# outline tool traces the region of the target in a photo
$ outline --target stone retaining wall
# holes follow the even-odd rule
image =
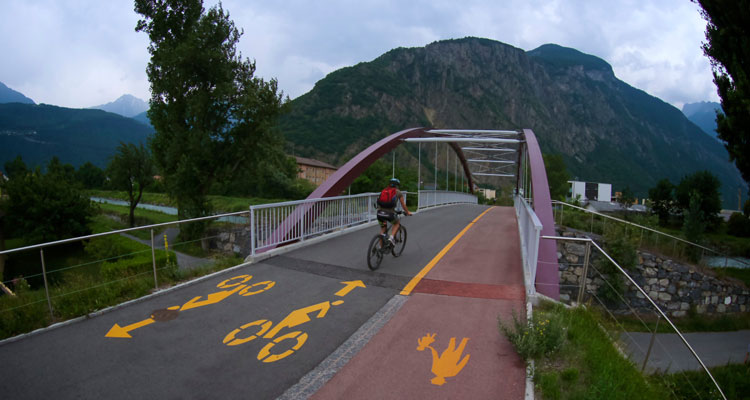
[[[638,251],[638,263],[629,274],[633,279],[668,315],[677,317],[685,316],[692,306],[698,314],[714,314],[744,312],[750,311],[750,291],[742,283],[713,276],[711,271],[706,272],[700,267],[684,264],[649,253]],[[557,240],[561,301],[577,300],[583,269],[585,243]],[[624,296],[630,306],[640,312],[653,309],[643,294],[634,287],[630,281],[620,275],[616,279],[622,279],[626,289]],[[603,257],[593,246],[586,282],[587,292],[597,293],[598,288],[606,284],[599,273],[592,266],[592,262]],[[565,237],[584,237],[587,235],[566,231],[557,233]],[[611,306],[616,310],[625,311],[629,309],[622,300]],[[601,238],[592,237],[601,247]]]

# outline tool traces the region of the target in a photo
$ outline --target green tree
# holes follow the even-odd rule
[[[569,192],[570,184],[567,182],[570,180],[570,176],[566,168],[562,155],[556,154],[545,154],[543,158],[547,175],[551,198],[554,200],[559,200],[564,201]]]
[[[106,177],[104,171],[90,162],[86,162],[75,172],[76,180],[86,189],[98,189],[103,187],[106,180]]]
[[[126,144],[121,142],[110,162],[107,170],[113,187],[127,191],[129,202],[129,227],[135,226],[134,210],[142,197],[143,190],[152,184],[154,180],[154,170],[151,157],[147,149],[141,144],[137,146],[131,143]]]
[[[5,227],[11,232],[6,232],[8,237],[21,237],[28,243],[44,242],[89,234],[87,225],[94,212],[89,199],[84,196],[68,173],[70,169],[53,159],[47,166],[47,172],[43,174],[39,168],[22,176],[17,176],[4,183],[7,197],[3,203],[5,214]]]
[[[283,139],[277,129],[277,120],[286,107],[282,94],[278,92],[276,79],[265,81],[254,76],[255,63],[243,58],[236,48],[241,34],[220,4],[205,11],[201,0],[135,0],[135,11],[142,16],[136,27],[136,31],[148,33],[150,41],[149,50],[151,58],[146,71],[152,88],[148,116],[156,131],[150,144],[156,165],[164,179],[168,194],[176,200],[179,219],[206,216],[210,211],[206,195],[215,184],[230,180],[241,169],[255,169],[260,165],[279,158],[272,155],[283,153]],[[186,233],[189,238],[202,234],[203,226],[190,224]]]
[[[667,179],[661,179],[654,188],[649,189],[649,198],[651,202],[651,212],[658,215],[660,225],[665,226],[668,224],[670,215],[675,211],[675,201],[674,194],[675,186]]]
[[[690,193],[689,207],[685,210],[685,216],[682,231],[686,239],[691,242],[696,243],[700,242],[706,229],[708,219],[702,208],[704,200],[702,199],[702,195],[696,190],[692,190]],[[696,262],[699,255],[696,247],[690,246],[688,249],[688,256]]]
[[[750,29],[750,0],[694,0],[701,6],[703,16],[707,23],[705,36],[707,41],[703,43],[704,54],[710,59],[713,69],[714,80],[720,97],[723,114],[717,112],[717,127],[718,137],[724,141],[730,156],[746,181],[750,183]]]
[[[78,183],[75,177],[75,168],[70,164],[66,163],[62,163],[57,156],[53,156],[50,160],[46,166],[46,174],[52,176],[65,181],[70,184],[76,184]]]
[[[715,228],[720,220],[719,214],[721,210],[721,195],[719,189],[721,184],[717,177],[708,171],[701,171],[684,177],[677,186],[675,190],[675,196],[678,208],[682,210],[685,216],[691,208],[694,195],[693,192],[697,192],[698,196],[694,200],[698,202],[698,207],[701,211],[702,219],[709,227]]]
[[[22,176],[28,173],[29,171],[25,163],[19,154],[13,161],[9,161],[4,164],[5,174],[6,172],[7,177],[12,178],[19,176]]]
[[[635,196],[632,190],[628,185],[622,191],[620,195],[616,200],[619,205],[623,211],[627,211],[627,210],[635,201]]]

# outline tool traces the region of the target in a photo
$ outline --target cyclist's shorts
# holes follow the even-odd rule
[[[391,211],[381,209],[377,211],[377,220],[381,223],[379,224],[384,225],[388,222],[394,223],[398,221],[398,217],[396,213]]]

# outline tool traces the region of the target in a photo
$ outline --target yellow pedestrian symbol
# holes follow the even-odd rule
[[[435,340],[435,333],[427,334],[418,340],[417,351],[423,351],[428,347],[432,353],[432,367],[431,371],[436,376],[430,380],[432,384],[441,386],[446,382],[445,378],[455,377],[460,372],[467,363],[471,354],[467,354],[462,360],[461,357],[467,342],[469,338],[463,338],[457,350],[454,337],[451,338],[448,346],[439,357],[437,352],[431,345]]]

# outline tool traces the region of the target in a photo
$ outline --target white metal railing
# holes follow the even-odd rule
[[[602,281],[609,284],[607,277],[595,268],[594,264],[589,261],[591,258],[590,252],[592,247],[599,251],[610,263],[616,267],[617,272],[625,278],[640,293],[642,298],[646,299],[651,306],[660,318],[663,318],[677,335],[692,355],[709,377],[723,399],[727,399],[716,380],[700,357],[684,336],[663,310],[659,307],[649,294],[608,254],[593,240],[589,238],[576,238],[556,236],[541,236],[541,239],[563,241],[572,241],[586,244],[586,251],[584,260],[583,270],[579,284],[579,292],[577,302],[580,306],[583,300],[583,295],[587,290],[587,283],[590,279],[589,278],[588,270],[590,266]],[[641,370],[645,370],[649,357],[656,333],[656,328],[654,330],[650,346],[646,353]],[[616,320],[616,316],[609,310],[606,304],[597,297],[595,293],[588,291],[591,296],[597,300],[604,309]],[[635,312],[621,293],[617,293],[620,300],[625,302],[635,315]]]
[[[465,203],[472,204],[477,204],[478,200],[475,195],[468,193],[450,191],[428,190],[420,190],[418,193],[418,210],[426,208],[449,204]]]
[[[251,206],[250,230],[252,235],[251,244],[251,255],[254,256],[259,251],[266,251],[279,245],[305,239],[326,233],[375,220],[375,211],[374,204],[379,193],[365,193],[356,195],[331,197]]]
[[[535,285],[539,245],[542,228],[542,224],[532,208],[524,198],[520,196],[514,196],[514,203],[518,224],[522,257],[522,261],[526,288],[528,297],[536,294]]]

